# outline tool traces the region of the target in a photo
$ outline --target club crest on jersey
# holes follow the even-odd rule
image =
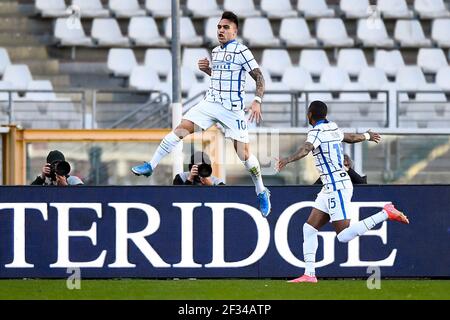
[[[227,54],[225,57],[226,62],[227,61],[231,61],[232,57],[232,55],[231,54]]]

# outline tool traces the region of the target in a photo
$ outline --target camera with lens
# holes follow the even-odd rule
[[[56,160],[49,165],[50,169],[50,173],[49,176],[52,181],[56,181],[56,175],[63,176],[68,176],[71,170],[71,167],[69,163],[65,161],[61,160]]]

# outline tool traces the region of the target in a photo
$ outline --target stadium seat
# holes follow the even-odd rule
[[[146,0],[145,3],[145,7],[148,12],[154,17],[162,18],[166,18],[171,17],[171,1],[151,0]]]
[[[450,91],[450,66],[446,66],[448,67],[444,67],[439,70],[436,75],[436,84],[443,90],[445,90]]]
[[[324,87],[329,89],[330,90],[339,90],[343,89],[345,83],[349,83],[350,79],[347,72],[345,70],[338,67],[326,67],[322,72],[320,78],[320,82]]]
[[[27,89],[32,91],[33,90],[42,90],[46,91],[51,90],[51,92],[30,92],[28,91],[25,95],[25,96],[24,100],[33,101],[53,101],[57,100],[55,93],[53,91],[53,87],[52,83],[48,80],[37,80],[33,81],[30,81]]]
[[[394,45],[394,40],[389,37],[383,20],[378,18],[379,19],[359,19],[357,26],[357,39],[362,42],[364,47],[371,47],[392,48]]]
[[[123,36],[119,27],[117,20],[110,18],[95,18],[93,21],[91,35],[95,43],[101,46],[129,46],[129,39]]]
[[[272,18],[280,18],[297,17],[297,13],[293,8],[291,4],[290,0],[279,0],[275,1],[271,0],[261,0],[261,8],[267,17]]]
[[[182,67],[185,67],[190,69],[198,76],[205,76],[205,73],[199,70],[198,67],[198,60],[207,57],[211,64],[211,61],[210,52],[205,48],[184,48],[181,61],[182,61]]]
[[[311,37],[311,35],[305,20],[302,18],[284,18],[281,23],[280,30],[280,40],[284,41],[287,47],[317,47],[317,40]]]
[[[119,0],[109,0],[109,7],[112,12],[116,17],[123,18],[127,18],[137,16],[143,16],[146,14],[145,10],[141,9],[137,0],[125,0],[127,1]]]
[[[246,17],[244,18],[260,16],[261,12],[255,8],[255,6],[253,0],[224,0],[223,6],[226,12],[227,11],[237,12],[239,17]]]
[[[69,14],[64,0],[35,0],[35,6],[37,10],[42,16],[43,17],[61,17],[68,16]]]
[[[383,18],[413,18],[413,11],[408,9],[407,5],[406,0],[377,0],[377,8],[381,13]]]
[[[422,71],[419,67],[415,66],[406,66],[399,69],[397,73],[396,82],[401,90],[423,90],[427,88],[427,83],[424,75]]]
[[[263,17],[252,17],[246,19],[243,29],[243,38],[248,42],[249,46],[258,47],[271,47],[280,45],[280,40],[275,37],[272,30],[270,23],[268,19]]]
[[[3,76],[5,70],[7,66],[11,64],[11,63],[8,52],[7,51],[5,48],[0,48],[0,77]]]
[[[335,13],[333,9],[329,8],[325,0],[298,0],[297,8],[303,15],[307,19],[312,19],[330,17],[334,17]]]
[[[216,2],[216,0],[187,0],[187,9],[191,12],[194,17],[199,17],[203,18],[220,15],[222,12],[219,8]]]
[[[318,50],[312,49],[306,49],[301,51],[300,56],[299,62],[299,66],[307,70],[311,75],[316,76],[320,76],[323,69],[330,66],[330,63],[327,56],[325,51],[317,49]]]
[[[200,46],[203,42],[202,37],[197,35],[193,25],[192,20],[188,17],[180,17],[180,45],[196,46]],[[166,38],[170,40],[172,37],[172,27],[171,18],[167,18],[164,23],[165,29],[165,34]]]
[[[135,66],[132,70],[129,80],[129,86],[134,89],[141,91],[146,91],[157,90],[158,85],[159,83],[159,79],[157,74],[155,70],[150,67],[146,66]]]
[[[356,102],[367,102],[371,101],[371,98],[368,92],[342,92],[339,96],[339,100],[343,101]],[[342,90],[351,91],[363,91],[366,89],[359,83],[355,83],[347,82],[342,85]]]
[[[27,65],[21,64],[15,65],[10,65],[6,67],[3,77],[3,81],[11,83],[10,89],[17,90],[21,90],[25,91],[28,87],[29,83],[33,80],[31,73]]]
[[[330,92],[313,92],[307,94],[308,101],[320,100],[325,102],[329,102],[333,100],[332,95]],[[329,89],[321,83],[316,83],[312,82],[305,85],[305,91],[328,91]]]
[[[365,89],[375,91],[379,90],[383,90],[384,84],[388,82],[388,80],[385,73],[382,69],[374,67],[366,67],[362,68],[359,74],[358,81]]]
[[[414,0],[414,9],[419,15],[421,19],[434,18],[442,18],[450,16],[449,12],[446,7],[443,0]]]
[[[166,39],[159,34],[157,26],[153,17],[131,17],[128,28],[128,36],[134,45],[141,46],[163,46],[167,45]]]
[[[338,18],[326,18],[324,19],[319,19],[317,26],[317,38],[322,42],[325,47],[350,47],[354,45],[353,39],[348,36],[345,26],[342,20]]]
[[[282,82],[291,90],[300,91],[304,90],[307,85],[313,82],[311,76],[307,70],[301,67],[292,67],[285,70],[282,77]]]
[[[86,17],[87,18],[97,18],[107,17],[111,16],[109,10],[105,9],[102,4],[100,0],[72,0],[72,5],[77,5],[80,9],[80,13],[82,18]]]
[[[347,71],[350,76],[358,76],[361,69],[368,66],[366,58],[362,49],[341,49],[338,54],[337,66]]]
[[[448,66],[447,60],[443,50],[439,48],[422,48],[418,50],[417,61],[417,65],[422,68],[424,73],[437,73],[440,68]]]
[[[129,77],[133,69],[137,64],[136,58],[132,49],[118,48],[114,48],[109,50],[107,64],[108,71],[117,77]]]
[[[402,47],[426,47],[431,45],[431,40],[425,37],[424,32],[420,23],[418,20],[397,20],[395,25],[394,36],[395,40],[399,41]]]
[[[369,16],[370,15],[369,6],[370,5],[368,0],[340,0],[340,8],[341,10],[344,14],[346,18],[365,18]]]
[[[209,43],[214,45],[218,44],[217,35],[217,25],[220,20],[221,16],[216,16],[214,17],[210,17],[205,20],[204,27],[204,33],[205,41]]]
[[[399,68],[404,67],[405,63],[401,54],[399,50],[385,51],[387,50],[377,50],[375,54],[375,67],[382,69],[387,75],[391,77],[395,77]]]
[[[144,65],[150,67],[156,71],[158,75],[167,77],[171,71],[172,59],[171,53],[169,49],[164,49],[159,48],[155,49],[147,49],[145,55],[145,60]]]
[[[181,89],[183,93],[187,94],[193,85],[198,82],[194,73],[190,68],[185,67],[181,67],[180,69],[181,85]],[[168,77],[167,82],[172,83],[172,75],[170,72]]]
[[[450,32],[447,31],[450,30],[450,19],[435,19],[432,23],[432,30],[431,35],[432,39],[436,42],[439,47],[446,48],[450,48]]]
[[[264,49],[261,60],[261,67],[265,70],[272,76],[282,76],[286,69],[292,68],[292,63],[288,51],[284,49]]]
[[[90,46],[93,44],[91,38],[86,36],[85,32],[81,23],[79,20],[69,20],[69,18],[57,18],[55,24],[54,31],[54,35],[61,45],[66,46]],[[75,22],[75,25],[72,24]]]

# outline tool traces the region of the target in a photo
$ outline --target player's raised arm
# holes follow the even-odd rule
[[[286,158],[278,159],[275,165],[275,170],[277,171],[281,171],[287,164],[301,159],[308,155],[314,148],[313,144],[309,142],[305,142],[297,151],[297,152],[290,156]]]
[[[198,66],[199,70],[203,71],[204,72],[210,76],[211,76],[211,69],[210,64],[208,58],[205,57],[205,58],[198,60]]]
[[[251,113],[248,120],[251,122],[255,119],[258,124],[262,119],[261,104],[265,89],[265,81],[262,73],[260,68],[256,68],[252,70],[249,73],[256,83],[256,90],[255,97],[251,105],[250,110]]]
[[[367,140],[368,141],[372,141],[376,143],[380,143],[381,137],[378,133],[372,132],[370,130],[362,134],[354,133],[344,133],[344,137],[343,142],[350,143],[350,144],[362,142]]]

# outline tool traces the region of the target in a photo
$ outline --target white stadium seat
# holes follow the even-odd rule
[[[162,46],[167,45],[167,40],[159,34],[157,26],[155,21],[153,17],[131,17],[128,28],[128,36],[134,45],[141,46]]]
[[[118,23],[114,18],[95,18],[93,21],[91,35],[94,41],[100,46],[129,46],[129,39],[123,36]]]
[[[307,70],[311,75],[316,76],[320,76],[323,69],[330,66],[330,63],[325,51],[317,49],[306,49],[301,51],[300,56],[299,62],[299,66]]]
[[[44,17],[59,17],[68,16],[69,14],[64,0],[35,0],[35,6],[39,13]]]
[[[401,54],[399,50],[385,51],[387,50],[377,50],[375,54],[375,67],[382,69],[388,76],[395,77],[399,68],[404,67],[405,63]]]
[[[187,0],[187,9],[192,13],[194,17],[200,17],[204,18],[214,16],[220,15],[222,12],[218,6],[216,2],[216,0]]]
[[[367,67],[368,65],[366,58],[362,49],[355,49],[341,49],[338,54],[337,66],[347,71],[350,76],[358,76],[361,69]]]
[[[319,19],[317,26],[317,38],[323,42],[324,47],[350,47],[354,45],[353,39],[348,36],[345,26],[342,20],[338,18],[326,18],[324,19]]]
[[[450,48],[450,32],[447,30],[450,30],[450,19],[435,19],[432,23],[432,30],[431,35],[432,39],[436,42],[439,47],[448,48]]]
[[[448,66],[448,63],[443,50],[439,48],[420,48],[417,57],[417,65],[422,68],[425,73],[437,73],[440,68]]]
[[[313,93],[309,93],[308,96],[308,101],[321,100],[319,101],[329,102],[333,100],[332,95],[330,92],[317,92]],[[329,89],[321,83],[316,83],[312,82],[305,85],[305,91],[328,91]]]
[[[197,75],[201,76],[205,76],[205,73],[199,70],[198,67],[198,60],[206,57],[210,62],[211,65],[211,61],[210,52],[205,48],[184,48],[181,61],[182,61],[182,67],[185,67],[190,69]]]
[[[198,82],[194,73],[190,68],[185,67],[181,67],[180,70],[181,84],[181,88],[182,92],[187,94],[193,85]],[[172,81],[172,74],[170,73],[168,77],[168,78],[167,82],[171,83]]]
[[[142,91],[158,90],[157,89],[159,83],[159,79],[157,74],[155,70],[150,67],[146,66],[135,66],[132,71],[129,80],[129,86],[134,89]]]
[[[7,66],[11,64],[10,58],[8,53],[6,49],[4,48],[0,48],[0,77],[3,75],[5,70]]]
[[[357,101],[366,102],[371,101],[371,98],[368,92],[341,92],[339,96],[339,100],[346,101],[353,101],[351,102]],[[355,83],[347,82],[342,86],[342,90],[355,91],[363,91],[366,89],[359,83]]]
[[[427,85],[425,77],[422,71],[419,67],[415,66],[406,66],[399,69],[397,73],[396,82],[401,90],[422,90],[426,89]]]
[[[162,17],[167,18],[171,16],[171,1],[151,0],[146,0],[145,3],[145,7],[148,12],[154,17]]]
[[[216,16],[214,17],[210,17],[205,20],[204,27],[204,35],[207,42],[214,44],[218,44],[217,33],[217,27],[218,23],[220,20],[221,16]]]
[[[54,34],[55,38],[59,41],[61,45],[70,46],[88,46],[92,45],[92,39],[86,36],[85,32],[82,25],[80,21],[76,19],[62,18],[57,18],[54,29]]]
[[[358,79],[358,81],[365,89],[377,91],[378,90],[383,90],[383,86],[388,82],[385,72],[381,69],[374,67],[366,67],[361,70]]]
[[[259,16],[261,15],[260,11],[256,9],[253,0],[224,0],[223,6],[226,12],[227,11],[237,12],[239,17],[246,17],[244,18],[251,17]]]
[[[306,19],[311,19],[329,17],[334,17],[335,13],[333,9],[329,8],[325,0],[298,0],[297,9],[303,14]]]
[[[72,0],[72,5],[77,5],[80,9],[80,10],[81,17],[92,18],[96,18],[107,17],[111,16],[109,10],[105,9],[102,4],[100,0]]]
[[[141,9],[137,0],[109,0],[109,7],[110,9],[116,17],[122,17],[127,18],[135,16],[143,16],[146,14],[145,10]]]
[[[409,10],[407,5],[406,0],[378,0],[377,3],[377,9],[380,10],[381,14],[382,14],[383,18],[412,18],[414,13],[410,10]]]
[[[340,0],[340,8],[344,13],[346,18],[365,18],[369,16],[370,15],[369,6],[370,5],[368,0]]]
[[[108,71],[117,77],[129,77],[133,69],[137,64],[136,58],[132,49],[118,48],[114,48],[109,50],[107,61],[107,65]]]
[[[350,79],[348,74],[344,69],[337,67],[326,67],[322,72],[320,78],[320,83],[325,87],[331,90],[339,90],[343,89],[344,85],[345,84],[350,82]]]
[[[10,65],[6,67],[3,77],[3,81],[11,83],[10,89],[21,90],[26,90],[29,84],[33,79],[30,71],[27,65],[21,64],[16,65]]]
[[[282,81],[290,90],[294,90],[299,91],[304,90],[307,85],[313,82],[311,76],[307,70],[301,67],[293,67],[285,70],[282,77]]]
[[[359,19],[357,26],[357,37],[359,41],[361,41],[364,47],[375,47],[390,48],[394,46],[394,40],[390,38],[388,34],[384,23],[382,19],[378,18],[379,19]]]
[[[267,47],[280,46],[280,40],[275,37],[272,30],[270,23],[268,19],[263,17],[252,17],[246,19],[243,29],[243,38],[248,42],[250,46]]]
[[[53,92],[27,92],[25,96],[24,100],[39,101],[53,101],[57,100],[55,93],[53,91],[53,86],[51,82],[47,80],[37,80],[33,81],[30,81],[27,89],[32,91],[33,90],[42,90],[46,91],[50,90]]]
[[[400,42],[401,47],[425,47],[431,45],[431,40],[426,38],[424,32],[420,23],[418,20],[397,20],[395,25],[394,36],[395,39]]]
[[[202,37],[197,35],[192,21],[189,17],[180,17],[180,45],[200,46],[203,42]],[[172,27],[171,18],[167,18],[164,23],[165,29],[165,36],[170,40],[172,37]]]
[[[445,5],[443,0],[414,0],[414,7],[415,11],[419,13],[420,18],[440,18],[449,17],[450,14]]]
[[[436,84],[443,90],[445,90],[450,91],[450,66],[446,66],[448,67],[444,67],[439,70],[436,75]]]
[[[297,16],[297,12],[293,9],[290,0],[279,0],[275,1],[271,0],[261,0],[261,8],[264,13],[270,18],[282,18],[295,17]]]
[[[271,76],[282,76],[286,69],[292,68],[292,63],[288,51],[284,49],[264,49],[261,60],[261,68],[265,69]]]
[[[155,70],[161,76],[168,76],[171,71],[172,59],[171,53],[169,49],[163,49],[157,48],[155,49],[147,49],[145,55],[145,63],[144,61],[145,66],[148,66]]]
[[[284,18],[281,23],[280,30],[280,39],[284,41],[287,47],[317,47],[317,39],[312,38],[308,27],[305,20],[302,18]]]

